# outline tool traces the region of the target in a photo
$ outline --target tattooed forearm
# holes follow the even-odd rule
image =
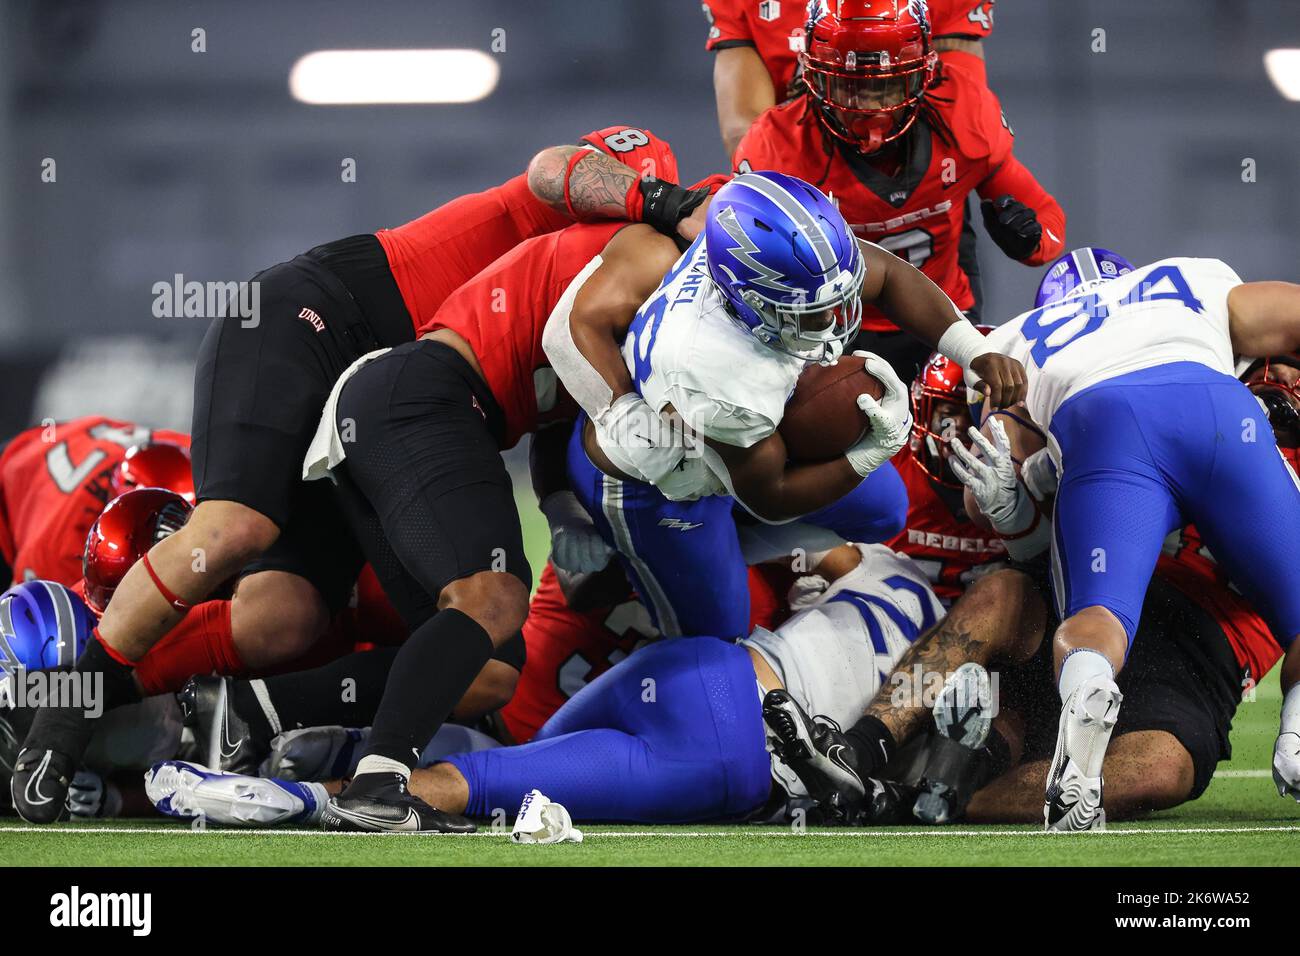
[[[977,637],[954,615],[950,615],[920,637],[904,654],[867,709],[867,713],[880,719],[889,729],[900,745],[922,728],[929,716],[931,702],[925,692],[927,684],[932,680],[943,679],[968,660],[987,664],[989,653],[988,643]]]
[[[621,219],[626,217],[626,195],[638,176],[633,170],[607,155],[577,146],[548,148],[533,159],[528,172],[530,189],[539,199],[558,211],[575,214],[580,221],[599,219]],[[577,152],[586,154],[569,170],[569,161]],[[566,173],[568,177],[568,205],[565,198],[565,183]]]

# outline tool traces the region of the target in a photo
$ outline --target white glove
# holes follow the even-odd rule
[[[1280,796],[1289,796],[1300,803],[1300,734],[1293,732],[1282,732],[1278,737],[1275,744],[1272,767],[1273,777]]]
[[[619,397],[595,424],[596,439],[603,452],[617,468],[631,477],[653,484],[671,473],[680,463],[686,451],[680,432],[658,414],[639,396],[633,392]]]
[[[887,362],[879,356],[869,352],[855,351],[852,356],[865,359],[865,370],[884,384],[884,394],[879,402],[866,393],[858,396],[857,403],[870,422],[867,432],[845,455],[856,472],[864,478],[893,457],[908,441],[913,423],[910,400],[907,389]]]
[[[578,501],[574,493],[566,490],[550,493],[539,505],[547,520],[551,536],[551,559],[558,568],[574,573],[593,573],[606,567],[614,551],[602,538],[590,516]]]
[[[1040,502],[1055,494],[1059,483],[1059,476],[1048,449],[1044,447],[1026,457],[1021,467],[1021,478],[1033,497]]]
[[[1028,530],[1037,518],[1037,505],[1017,477],[1008,437],[1001,421],[995,416],[988,421],[994,437],[992,443],[973,425],[968,430],[971,439],[984,453],[983,461],[970,452],[956,436],[948,438],[955,457],[948,462],[954,474],[972,493],[981,510],[1001,535],[1019,535]]]
[[[510,835],[511,842],[518,844],[550,844],[562,842],[582,843],[584,833],[573,826],[569,813],[562,805],[552,802],[539,791],[533,788],[525,796]]]
[[[796,612],[811,606],[819,601],[825,594],[830,586],[830,582],[820,575],[812,574],[799,577],[790,587],[787,598],[787,602],[791,611]]]

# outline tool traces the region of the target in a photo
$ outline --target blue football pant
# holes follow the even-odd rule
[[[638,481],[622,481],[603,474],[588,458],[581,439],[586,418],[580,416],[568,446],[568,471],[574,492],[607,542],[618,552],[622,564],[660,631],[669,637],[708,634],[730,639],[746,636],[750,614],[748,578],[733,515],[734,499],[726,495],[676,502],[668,500],[654,486]],[[890,462],[866,477],[852,492],[831,505],[800,520],[831,530],[847,540],[871,544],[894,537],[905,525],[908,500],[904,483]]]
[[[771,778],[757,682],[746,648],[712,638],[664,641],[641,649],[592,682],[562,706],[528,744],[449,756],[469,785],[468,815],[487,818],[498,808],[513,816],[527,791],[535,788],[566,807],[575,819],[662,823],[717,819],[743,814],[763,804],[770,794]]]
[[[1055,504],[1052,572],[1059,611],[1066,617],[1092,605],[1107,608],[1124,624],[1130,643],[1137,628],[1146,589],[1168,532],[1194,523],[1212,554],[1286,647],[1300,631],[1300,566],[1294,545],[1300,528],[1300,486],[1277,450],[1270,426],[1252,393],[1238,381],[1197,363],[1178,363],[1132,373],[1093,386],[1065,401],[1050,428],[1061,448],[1063,472]]]

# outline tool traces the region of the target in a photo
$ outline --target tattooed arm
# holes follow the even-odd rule
[[[931,712],[925,691],[932,674],[944,679],[965,662],[1021,664],[1030,659],[1040,646],[1046,631],[1046,603],[1030,576],[1017,570],[1004,570],[984,576],[971,585],[942,621],[920,636],[903,656],[866,711],[883,722],[899,746],[926,727]],[[913,686],[919,671],[921,686]]]
[[[623,219],[627,217],[627,194],[639,177],[635,171],[606,154],[584,146],[553,146],[537,154],[528,166],[528,181],[530,189],[537,198],[559,212],[575,215],[579,221],[606,219]],[[583,154],[570,168],[570,163],[577,154]],[[568,180],[568,203],[565,194],[566,176]]]

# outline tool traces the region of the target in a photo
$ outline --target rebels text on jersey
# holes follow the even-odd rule
[[[81,579],[83,550],[89,529],[113,495],[110,489],[111,474],[131,447],[154,438],[190,447],[190,436],[178,432],[150,430],[130,422],[89,415],[72,421],[27,429],[11,439],[0,458],[0,555],[12,570],[14,582],[38,578],[72,586]]]
[[[957,262],[967,194],[973,191],[990,200],[1007,194],[1034,210],[1043,231],[1039,246],[1023,261],[1030,266],[1046,263],[1061,253],[1066,219],[1058,203],[1013,155],[1013,136],[996,97],[962,70],[944,70],[941,82],[926,95],[938,122],[948,127],[943,136],[922,116],[901,142],[903,161],[895,175],[886,175],[858,153],[832,139],[822,128],[811,98],[807,95],[762,113],[737,147],[734,165],[737,171],[773,170],[804,178],[832,197],[858,237],[876,243],[920,269],[964,311],[975,304],[968,277]],[[864,309],[863,328],[886,332],[897,328],[875,308]]]
[[[778,103],[786,99],[798,70],[798,54],[805,49],[807,3],[800,0],[707,0],[701,6],[709,25],[706,50],[714,51],[741,46],[754,47],[771,77]],[[955,38],[975,40],[986,38],[992,31],[994,0],[932,0],[929,5],[933,39]],[[958,60],[974,68],[983,79],[983,60],[957,51],[941,51],[941,58],[946,62]]]
[[[892,460],[907,489],[909,504],[905,530],[888,543],[889,548],[908,555],[925,573],[936,595],[947,605],[959,598],[971,582],[982,573],[1005,565],[1007,558],[1004,542],[994,534],[956,516],[940,494],[932,480],[920,466],[911,450],[905,447]]]
[[[471,345],[486,382],[505,415],[506,433],[502,448],[510,448],[545,420],[576,415],[576,408],[562,391],[542,348],[542,336],[548,317],[568,286],[582,273],[589,274],[601,262],[599,255],[613,235],[628,223],[574,224],[563,230],[524,241],[451,294],[441,308],[417,329],[420,335],[443,328],[456,332]]]

